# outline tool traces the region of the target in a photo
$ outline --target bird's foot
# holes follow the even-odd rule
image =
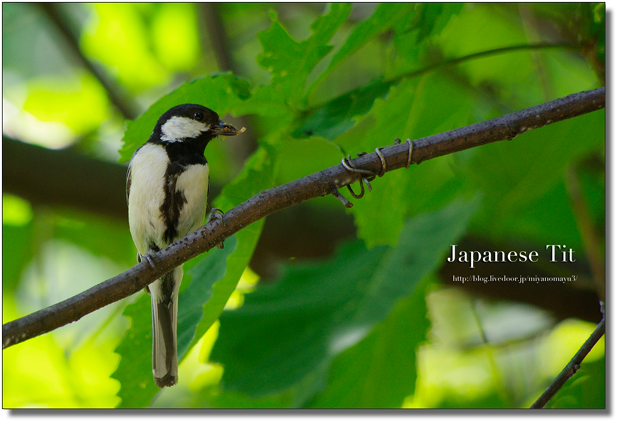
[[[223,212],[221,209],[217,208],[212,208],[210,212],[209,216],[207,220],[207,225],[217,220],[219,223],[223,223],[223,217],[222,219]],[[224,248],[223,242],[221,242],[215,245],[220,249]]]

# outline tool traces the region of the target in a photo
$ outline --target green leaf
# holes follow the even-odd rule
[[[276,90],[273,85],[259,85],[252,93],[251,97],[241,102],[232,110],[232,114],[237,115],[255,114],[267,117],[272,117],[285,116],[293,111],[288,107],[284,98],[279,91]]]
[[[457,15],[463,8],[463,3],[417,3],[415,7],[415,13],[412,13],[410,19],[400,26],[395,28],[394,46],[396,51],[396,56],[387,73],[389,78],[422,69],[428,64],[425,60],[428,56],[428,48],[436,43],[436,38],[446,26],[453,15]]]
[[[347,58],[353,54],[369,41],[375,37],[387,31],[399,22],[406,20],[416,5],[411,3],[380,3],[370,18],[356,26],[340,49],[336,52],[327,68],[313,84],[309,91],[312,92],[317,85],[330,73],[342,63]]]
[[[292,136],[298,138],[305,138],[313,136],[323,137],[328,140],[332,141],[344,133],[356,124],[355,118],[367,114],[373,106],[376,98],[385,98],[392,83],[378,81],[374,81],[365,86],[359,88],[349,92],[327,103],[311,112],[308,116],[304,118],[296,129],[292,132]]]
[[[383,244],[392,245],[396,243],[404,223],[407,201],[403,199],[406,184],[409,180],[405,171],[391,172],[388,177],[375,179],[372,183],[373,188],[372,192],[366,192],[364,198],[356,203],[350,211],[355,217],[355,224],[357,228],[357,236],[365,241],[368,248]],[[359,183],[355,183],[354,190],[359,190]]]
[[[236,234],[239,244],[234,254],[229,257],[227,261],[228,267],[226,275],[218,282],[213,287],[211,299],[202,306],[202,318],[196,327],[196,332],[188,346],[190,350],[217,320],[231,295],[234,291],[241,276],[248,265],[262,231],[264,219],[255,223]]]
[[[315,408],[387,408],[400,407],[405,397],[414,394],[417,375],[417,349],[420,343],[425,340],[430,323],[426,317],[427,309],[425,299],[430,277],[417,285],[413,294],[405,300],[398,303],[390,315],[365,338],[357,344],[338,355],[331,366],[326,388],[311,401],[309,406]]]
[[[283,97],[290,104],[297,104],[302,98],[306,81],[308,76],[319,61],[329,53],[333,47],[326,44],[331,40],[336,31],[344,22],[350,12],[351,5],[342,3],[329,4],[327,13],[321,16],[311,25],[312,35],[307,39],[301,42],[295,41],[278,20],[277,16],[273,11],[270,15],[272,22],[271,26],[265,31],[260,33],[258,37],[264,51],[258,57],[258,63],[273,75],[272,84],[278,86]]]
[[[559,183],[563,184],[567,165],[584,156],[604,148],[605,140],[605,110],[600,110],[522,134],[510,142],[499,142],[456,154],[455,158],[457,174],[475,185],[484,192],[483,211],[475,218],[475,227],[496,238],[503,238],[516,232],[522,235],[525,224],[537,223],[541,229],[531,231],[543,240],[548,240],[544,225],[552,226],[556,217],[567,213],[569,225],[563,224],[564,228],[573,225],[570,207],[560,184],[560,192],[554,192]],[[548,214],[542,214],[532,205],[552,194],[554,198],[546,207]]]
[[[177,105],[185,103],[195,103],[206,106],[222,116],[231,112],[243,99],[247,99],[250,95],[248,82],[235,76],[231,73],[224,73],[211,76],[207,76],[185,83],[171,93],[161,98],[151,106],[144,114],[134,121],[127,121],[127,128],[123,137],[123,145],[120,151],[120,162],[128,161],[136,149],[148,140],[159,117],[169,109]]]
[[[436,42],[443,52],[444,57],[455,58],[508,46],[523,44],[528,42],[523,25],[513,20],[507,15],[498,14],[491,5],[480,5],[473,7],[463,8],[462,12],[451,19],[442,31]],[[535,101],[532,105],[544,101],[540,89],[536,65],[531,52],[524,51],[516,53],[492,55],[483,59],[464,62],[458,65],[459,74],[466,75],[471,84],[475,87],[488,86],[488,84],[498,83],[509,88],[494,95],[511,102],[517,96],[525,95],[527,99]],[[505,97],[508,93],[509,98]]]
[[[399,243],[395,248],[380,245],[368,251],[360,241],[350,243],[341,248],[330,261],[314,264],[301,264],[288,267],[284,276],[277,284],[261,288],[247,296],[243,308],[222,313],[219,336],[212,353],[213,360],[222,363],[225,369],[222,381],[224,389],[260,396],[281,392],[303,383],[310,391],[316,391],[325,380],[326,369],[336,355],[362,340],[373,327],[387,316],[395,304],[412,293],[420,279],[437,268],[449,248],[464,232],[470,218],[477,205],[477,200],[469,203],[456,203],[433,214],[421,216],[410,221],[404,226]]]
[[[228,259],[234,252],[239,244],[235,235],[224,240],[224,249],[215,248],[198,262],[187,274],[191,276],[189,286],[179,294],[179,308],[183,308],[178,317],[178,354],[181,360],[184,356],[189,345],[198,341],[204,333],[196,334],[196,327],[203,318],[204,309],[208,304],[213,295],[213,288],[216,283],[224,279],[229,265]]]
[[[412,24],[417,29],[419,29],[419,37],[421,39],[438,35],[445,27],[453,15],[456,15],[463,9],[464,3],[422,3],[415,6],[418,11]]]
[[[129,408],[139,408],[146,407],[159,390],[152,379],[152,360],[151,353],[152,339],[151,308],[150,295],[141,293],[139,297],[134,303],[127,306],[122,315],[131,320],[132,325],[115,351],[121,358],[118,368],[111,377],[120,381],[121,387],[117,394],[122,400],[118,407]]]

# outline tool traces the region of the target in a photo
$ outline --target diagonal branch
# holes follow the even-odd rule
[[[259,193],[224,214],[221,223],[211,222],[157,253],[153,268],[145,261],[110,279],[64,301],[3,325],[3,348],[22,342],[77,320],[89,313],[137,292],[175,267],[196,256],[207,251],[220,242],[254,222],[278,211],[310,199],[333,194],[348,203],[336,190],[360,180],[361,175],[348,170],[341,164]],[[376,174],[405,167],[411,162],[419,163],[426,160],[501,140],[509,140],[526,131],[598,110],[605,106],[605,87],[578,93],[490,120],[416,140],[411,151],[408,142],[382,148],[381,158],[378,153],[369,153],[352,161],[352,166]]]
[[[582,362],[597,342],[605,333],[605,318],[604,316],[593,332],[575,355],[563,370],[545,390],[541,396],[533,403],[530,409],[542,409],[549,401],[560,389],[579,369]]]

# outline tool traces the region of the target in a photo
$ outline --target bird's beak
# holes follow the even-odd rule
[[[230,136],[234,136],[245,132],[246,128],[244,126],[239,130],[232,126],[227,124],[222,121],[220,121],[209,129],[216,135]]]

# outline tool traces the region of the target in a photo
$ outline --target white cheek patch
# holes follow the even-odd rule
[[[199,136],[202,132],[206,131],[210,127],[206,124],[186,117],[180,117],[176,116],[171,118],[161,127],[162,135],[161,140],[173,142],[180,141],[185,138],[194,138]]]

